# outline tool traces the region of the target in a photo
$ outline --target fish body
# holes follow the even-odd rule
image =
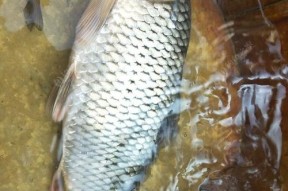
[[[52,188],[59,182],[57,176],[61,173],[66,188],[70,191],[104,191],[109,190],[128,191],[132,190],[143,180],[145,168],[151,163],[157,149],[157,136],[169,114],[176,112],[174,104],[179,94],[179,89],[181,81],[182,69],[189,40],[190,24],[190,6],[187,0],[166,1],[130,0],[106,1],[92,0],[80,20],[77,29],[75,41],[72,51],[69,69],[57,95],[53,110],[53,118],[57,121],[63,121],[62,158]]]

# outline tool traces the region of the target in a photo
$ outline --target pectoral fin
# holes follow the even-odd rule
[[[24,15],[26,24],[29,30],[32,30],[34,26],[39,30],[42,30],[43,28],[43,21],[41,9],[40,4],[40,0],[27,0],[27,3],[24,9]]]
[[[75,45],[82,45],[89,42],[94,41],[97,34],[100,28],[102,27],[110,13],[116,1],[117,0],[91,0],[91,1],[86,9],[83,14],[77,26],[76,32]]]
[[[80,46],[82,46],[92,41],[95,41],[95,37],[100,28],[102,27],[106,20],[116,0],[91,0],[88,6],[84,12],[77,26],[76,32],[76,36],[74,44],[74,49]],[[71,59],[71,63],[67,72],[60,86],[56,86],[50,95],[48,103],[48,108],[51,114],[54,121],[58,122],[62,121],[65,115],[68,108],[69,103],[69,95],[71,91],[71,86],[73,82],[76,77],[76,63]],[[73,52],[71,57],[73,60]]]

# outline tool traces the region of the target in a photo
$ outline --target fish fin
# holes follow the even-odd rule
[[[170,113],[162,122],[159,131],[157,135],[157,142],[158,146],[162,147],[166,147],[167,146],[175,139],[178,132],[178,125],[179,117],[179,113]]]
[[[23,11],[24,13],[24,14],[26,25],[30,31],[31,30],[32,30],[34,26],[39,30],[42,30],[43,28],[43,21],[41,9],[40,5],[40,1],[38,0],[27,0],[27,3]]]
[[[63,174],[59,167],[58,168],[53,176],[52,181],[50,188],[50,191],[63,191],[65,190],[64,179]]]
[[[176,98],[174,102],[171,106],[169,112],[162,122],[158,133],[157,135],[157,139],[156,139],[158,146],[163,147],[165,147],[169,145],[175,139],[178,132],[178,127],[179,115],[181,111],[181,102],[180,95],[176,95]]]
[[[58,165],[57,169],[54,174],[52,180],[50,187],[50,191],[64,191],[66,190],[65,187],[63,172],[60,168],[62,162],[63,154],[63,129],[62,127],[62,132],[57,135],[58,139],[57,143],[58,147],[57,152],[56,159],[58,163]]]
[[[116,1],[117,0],[91,0],[78,23],[76,30],[76,34],[75,43],[76,45],[94,41],[95,37],[100,29],[102,27],[110,13]]]
[[[71,90],[71,86],[73,82],[76,77],[76,66],[75,62],[72,62],[72,63],[69,67],[67,72],[59,88],[59,84],[55,84],[55,85],[50,94],[48,99],[48,103],[47,108],[50,112],[52,116],[52,118],[55,122],[59,122],[62,121],[66,113],[68,105],[67,103],[68,101],[68,96]]]

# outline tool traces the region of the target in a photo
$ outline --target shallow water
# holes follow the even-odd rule
[[[287,78],[288,70],[285,60],[287,53],[281,54],[282,48],[287,51],[287,45],[282,36],[284,29],[277,31],[275,25],[263,17],[251,16],[244,20],[229,17],[210,1],[193,1],[193,21],[190,46],[184,71],[182,92],[183,104],[183,111],[180,116],[178,136],[170,146],[160,150],[158,157],[148,173],[149,176],[139,190],[163,190],[172,191],[197,190],[200,186],[204,190],[274,190],[287,189],[288,147],[288,130],[286,113],[288,109],[287,102]],[[25,5],[25,0],[0,0],[0,88],[0,191],[48,190],[56,164],[55,149],[55,141],[60,129],[51,120],[44,110],[49,93],[54,83],[63,75],[68,63],[69,53],[74,34],[73,29],[87,2],[78,0],[68,1],[42,0],[43,9],[44,27],[43,32],[34,30],[30,32],[24,25],[22,10]]]
[[[194,1],[194,10],[193,15],[194,21],[189,54],[184,72],[185,86],[182,97],[191,101],[189,109],[181,113],[180,130],[177,142],[169,149],[161,151],[157,163],[152,170],[152,174],[146,182],[147,188],[142,190],[150,190],[158,186],[159,181],[153,185],[155,178],[160,180],[161,190],[217,190],[281,190],[287,190],[287,119],[286,115],[287,105],[287,64],[281,52],[281,38],[275,26],[265,17],[249,17],[245,19],[230,19],[222,20],[213,13],[213,7],[208,0],[204,3]],[[171,171],[171,166],[176,167]],[[213,24],[208,22],[214,20]]]
[[[10,0],[0,0],[0,74],[1,78],[0,85],[1,89],[0,94],[0,171],[0,191],[13,191],[17,190],[21,191],[32,190],[48,190],[55,167],[55,149],[53,145],[59,129],[51,120],[46,111],[46,102],[54,82],[63,75],[67,65],[74,33],[72,31],[76,23],[82,8],[78,4],[85,6],[79,1],[72,1],[68,6],[63,0],[61,4],[56,1],[42,1],[44,7],[43,14],[45,27],[43,32],[34,29],[31,33],[24,25],[23,10],[26,1]]]

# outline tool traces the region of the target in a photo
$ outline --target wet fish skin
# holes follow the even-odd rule
[[[135,188],[137,184],[143,180],[145,168],[150,164],[157,149],[157,136],[160,128],[170,114],[177,112],[174,104],[178,96],[183,64],[189,41],[190,23],[190,6],[188,0],[177,0],[173,3],[151,2],[147,0],[128,0],[108,1],[92,1],[78,24],[75,42],[71,56],[71,63],[63,83],[58,93],[52,114],[55,121],[63,121],[63,154],[52,186],[52,190],[62,176],[68,191],[100,191],[108,190],[129,191]],[[103,9],[104,16],[95,12],[96,7]]]

